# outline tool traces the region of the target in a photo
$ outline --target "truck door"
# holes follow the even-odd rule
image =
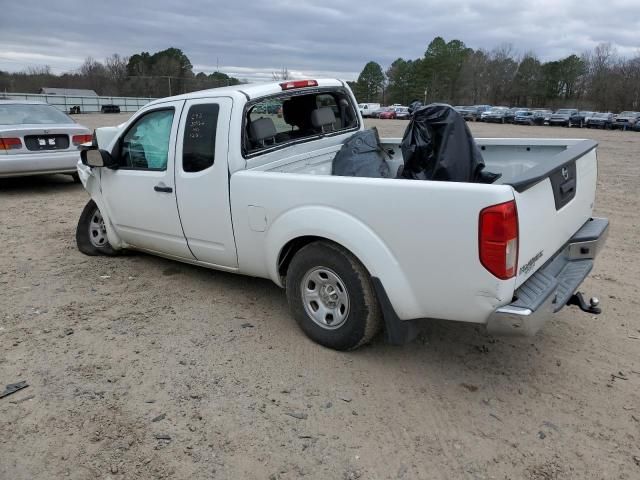
[[[120,237],[129,244],[138,248],[172,256],[193,259],[182,230],[176,201],[174,174],[175,148],[179,122],[184,101],[176,101],[160,104],[141,113],[126,129],[118,139],[112,151],[114,158],[119,164],[119,168],[114,170],[105,168],[101,169],[101,185],[110,220]]]
[[[176,151],[175,176],[178,209],[184,233],[191,251],[198,260],[219,267],[233,269],[238,266],[231,216],[229,194],[229,175],[228,164],[229,128],[232,106],[232,98],[222,97],[215,98],[190,100],[186,102],[178,131],[178,141]]]

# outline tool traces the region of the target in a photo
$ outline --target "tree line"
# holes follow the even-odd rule
[[[142,52],[126,58],[115,53],[101,62],[90,57],[86,58],[83,64],[75,71],[59,75],[53,74],[48,66],[30,68],[25,71],[13,73],[0,71],[0,93],[5,92],[38,93],[42,87],[91,89],[103,96],[164,97],[194,91],[243,83],[238,79],[219,72],[207,74],[202,72],[194,73],[192,64],[183,51],[174,47],[154,53]]]
[[[471,105],[482,104],[549,108],[572,107],[590,110],[618,112],[624,110],[640,110],[640,54],[630,58],[619,56],[610,43],[604,43],[580,55],[574,54],[558,60],[543,62],[531,51],[518,56],[511,45],[502,45],[490,51],[469,48],[460,40],[445,41],[441,36],[431,41],[422,57],[414,60],[396,59],[385,72],[378,63],[371,61],[366,64],[356,82],[350,83],[359,102],[399,103],[405,105],[416,99],[425,102],[443,102],[456,105]]]

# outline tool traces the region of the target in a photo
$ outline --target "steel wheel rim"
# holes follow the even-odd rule
[[[306,312],[313,322],[324,329],[333,330],[341,327],[346,322],[350,308],[350,298],[344,282],[333,270],[325,267],[315,267],[308,271],[302,279],[300,286],[302,301]]]
[[[104,220],[98,208],[96,208],[92,214],[89,224],[89,238],[92,245],[97,248],[103,248],[108,243],[105,224],[104,225]]]

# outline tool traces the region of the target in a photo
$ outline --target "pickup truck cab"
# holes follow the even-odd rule
[[[550,314],[564,307],[590,270],[607,232],[608,220],[592,218],[597,173],[596,144],[590,140],[478,139],[488,170],[502,173],[502,178],[493,184],[332,176],[332,160],[345,142],[364,127],[355,99],[347,84],[339,80],[299,80],[287,82],[226,87],[161,99],[146,105],[121,126],[96,129],[93,144],[82,151],[78,172],[91,198],[81,215],[76,234],[78,248],[87,255],[115,254],[126,249],[139,250],[190,264],[268,279],[285,289],[292,314],[308,336],[325,346],[341,350],[353,349],[369,341],[384,326],[390,342],[403,343],[415,334],[415,319],[437,318],[484,324],[494,333],[529,335],[536,333]],[[392,173],[403,164],[399,138],[381,140]],[[277,114],[262,107],[278,103]]]

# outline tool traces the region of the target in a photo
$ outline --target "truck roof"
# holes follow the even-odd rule
[[[242,84],[231,86],[208,89],[160,99],[153,101],[149,105],[176,100],[186,100],[200,98],[210,98],[222,96],[241,96],[245,98],[252,99],[258,98],[279,93],[283,91],[281,84],[288,82],[296,82],[301,80],[289,80],[285,81],[271,82],[249,84]],[[345,86],[344,82],[338,79],[314,79],[318,86],[295,88],[295,90],[303,90],[307,88],[328,87],[340,87]]]

